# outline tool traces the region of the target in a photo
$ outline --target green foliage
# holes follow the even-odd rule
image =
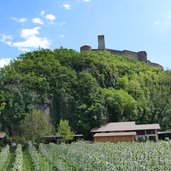
[[[167,142],[162,141],[160,142],[132,143],[119,143],[115,144],[111,143],[96,143],[90,144],[82,142],[75,143],[69,144],[63,144],[57,145],[53,143],[47,144],[39,144],[39,148],[35,148],[35,147],[30,141],[28,144],[28,149],[22,149],[22,145],[18,144],[16,149],[14,152],[13,147],[7,146],[1,149],[0,156],[0,171],[10,170],[14,170],[18,171],[23,170],[29,171],[33,170],[38,171],[57,171],[55,170],[64,171],[80,171],[82,170],[97,171],[101,170],[106,171],[110,171],[114,170],[118,171],[148,171],[146,170],[155,171],[170,171],[171,169],[170,161],[171,155],[171,141]]]
[[[1,149],[0,156],[0,171],[3,171],[4,170],[4,166],[8,159],[8,157],[10,153],[10,149],[9,145],[6,145],[5,147]]]
[[[108,120],[111,121],[129,120],[136,120],[136,112],[137,103],[135,99],[125,91],[123,90],[107,89],[103,89],[104,97],[105,95],[105,100],[108,112]]]
[[[64,142],[67,142],[73,140],[75,134],[74,133],[71,129],[71,127],[69,125],[69,121],[67,120],[63,120],[61,119],[59,123],[59,125],[57,131],[59,135],[63,138]]]
[[[49,162],[46,158],[41,155],[41,153],[39,153],[31,142],[29,142],[28,145],[28,151],[30,155],[34,166],[34,170],[37,171],[41,171],[39,170],[44,171],[53,171],[56,169],[53,169],[53,167],[51,163],[52,162]],[[39,147],[41,152],[41,148],[40,147],[43,145],[41,144],[40,143]]]
[[[13,136],[12,138],[12,142],[14,142],[18,144],[26,145],[27,143],[26,139],[24,138],[26,137],[20,136]]]
[[[5,108],[6,104],[4,101],[5,100],[4,96],[4,92],[2,91],[0,91],[0,113],[1,115],[1,110],[3,110]]]
[[[171,147],[171,142],[147,142],[145,143],[119,143],[115,144],[111,143],[95,143],[91,144],[83,143],[61,144],[62,145],[49,144],[43,145],[44,152],[43,154],[46,158],[50,160],[53,165],[56,166],[57,170],[82,170],[97,171],[101,170],[106,171],[134,171],[132,170],[139,171],[145,171],[149,170],[154,171],[170,171],[171,167],[170,162],[171,152],[170,145]]]
[[[23,161],[23,157],[22,148],[21,144],[18,144],[16,149],[15,152],[15,161],[13,163],[13,167],[10,169],[13,171],[22,171],[23,169],[23,163],[24,165]]]
[[[7,103],[3,102],[0,104],[0,111],[4,109],[6,104]]]
[[[48,119],[44,113],[34,110],[31,115],[26,116],[21,122],[20,126],[22,135],[27,139],[25,140],[30,140],[34,142],[39,142],[43,136],[45,136],[51,134],[52,129],[52,125],[50,124]]]
[[[14,60],[11,64],[0,70],[0,103],[4,102],[5,107],[1,112],[0,119],[3,125],[3,130],[9,130],[9,133],[18,128],[19,122],[29,113],[35,108],[39,110],[40,108],[44,110],[44,101],[48,98],[52,121],[54,125],[59,124],[61,118],[69,120],[71,126],[74,131],[89,136],[87,133],[94,127],[98,127],[100,124],[113,121],[121,121],[134,120],[138,123],[151,123],[158,122],[162,127],[162,129],[171,129],[170,121],[171,117],[171,72],[162,70],[156,67],[152,67],[145,63],[130,60],[124,57],[114,56],[107,52],[87,52],[79,53],[72,50],[58,49],[52,51],[47,49],[41,49],[21,55],[18,59]]]

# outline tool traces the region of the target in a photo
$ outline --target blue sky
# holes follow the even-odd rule
[[[80,46],[85,45],[90,45],[94,48],[97,48],[97,35],[104,34],[107,48],[119,50],[127,50],[138,51],[145,50],[148,55],[148,59],[159,64],[163,65],[165,69],[167,68],[171,69],[171,63],[170,61],[171,55],[171,1],[169,0],[161,1],[163,0],[65,0],[2,0],[0,7],[0,19],[1,23],[0,30],[0,67],[7,63],[10,59],[14,59],[23,53],[37,49],[40,47],[52,49],[59,48],[62,46],[65,48],[72,49],[79,51]]]

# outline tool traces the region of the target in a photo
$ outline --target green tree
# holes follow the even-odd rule
[[[34,142],[39,142],[41,138],[42,137],[48,135],[52,133],[52,125],[50,124],[48,119],[44,113],[34,110],[33,110],[32,114],[25,117],[24,120],[21,121],[20,127],[21,133],[26,139],[27,140],[36,141]]]
[[[102,89],[102,91],[105,97],[105,104],[107,112],[108,118],[108,122],[112,122],[110,121],[116,122],[126,120],[135,120],[137,115],[137,109],[136,111],[137,103],[134,98],[125,91],[124,90],[106,89]]]
[[[162,129],[171,129],[170,119],[171,117],[171,71],[163,71],[158,68],[150,66],[146,63],[130,60],[124,57],[114,56],[106,52],[85,52],[81,53],[65,49],[57,49],[52,51],[47,49],[40,49],[36,51],[25,53],[5,67],[0,69],[0,105],[3,101],[6,104],[0,115],[0,120],[3,126],[2,129],[6,131],[12,132],[18,129],[18,124],[33,108],[45,110],[47,106],[50,107],[51,117],[53,125],[59,124],[61,118],[68,120],[74,131],[81,133],[85,135],[93,128],[105,122],[129,120],[134,120],[138,123],[149,123],[156,122],[160,123]],[[45,99],[48,99],[49,103],[45,105]]]
[[[67,142],[73,140],[75,133],[72,131],[70,126],[69,125],[69,121],[67,120],[63,120],[61,119],[57,130],[60,136],[63,138],[64,142]]]

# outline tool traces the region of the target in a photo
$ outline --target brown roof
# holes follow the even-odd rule
[[[136,132],[114,132],[116,133],[110,132],[112,133],[95,133],[93,137],[100,137],[113,136],[127,136],[131,135],[136,136]]]
[[[146,124],[136,125],[135,122],[113,122],[103,125],[99,128],[92,129],[91,132],[111,132],[124,131],[128,131],[143,130],[147,130],[158,129],[156,130],[160,129],[160,128],[159,124]]]
[[[4,138],[6,134],[5,132],[0,132],[0,138]]]
[[[108,123],[104,125],[103,125],[99,128],[95,128],[90,131],[93,132],[101,132],[108,131],[112,131],[118,128],[119,128],[119,127],[124,129],[125,127],[125,129],[129,126],[134,126],[135,124],[135,122],[110,122],[112,123]]]

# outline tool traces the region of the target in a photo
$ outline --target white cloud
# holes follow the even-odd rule
[[[44,37],[40,36],[40,31],[41,27],[40,26],[38,27],[39,26],[31,28],[26,28],[21,30],[20,35],[21,40],[14,40],[12,36],[10,35],[0,35],[0,42],[6,44],[11,47],[15,47],[22,51],[29,51],[33,49],[34,48],[49,48],[51,41],[46,37]],[[64,21],[56,23],[55,20],[56,20],[56,16],[50,13],[46,13],[46,11],[44,10],[42,10],[39,15],[39,17],[35,17],[31,19],[32,23],[39,24],[39,25],[50,24],[56,24],[57,26],[61,26],[67,23]],[[28,21],[28,19],[23,17],[24,18],[18,18],[12,17],[12,21],[13,20],[19,23],[23,23],[27,21]],[[62,34],[60,37],[64,37]]]
[[[27,18],[22,17],[24,18],[18,18],[12,17],[12,21],[13,20],[19,23],[23,23],[27,21]]]
[[[52,14],[47,14],[45,17],[47,20],[53,23],[54,21],[55,19],[56,21],[56,16]]]
[[[65,10],[70,10],[71,9],[71,5],[68,3],[64,3],[63,6],[63,8],[67,9]]]
[[[35,27],[31,29],[22,29],[21,32],[20,37],[24,39],[23,41],[16,41],[18,42],[13,41],[13,40],[12,36],[8,35],[2,35],[2,37],[0,41],[12,47],[16,47],[17,48],[21,51],[29,51],[33,48],[49,48],[50,44],[50,40],[48,38],[44,37],[41,37],[39,36],[40,32],[39,34],[40,27]]]
[[[34,18],[33,17],[32,22],[36,24],[44,25],[44,22],[39,18]]]
[[[0,60],[0,68],[1,68],[9,64],[11,60],[10,58],[3,58],[1,59]]]
[[[11,46],[13,38],[11,35],[2,35],[0,42],[4,43],[10,46]]]
[[[25,29],[21,30],[21,34],[20,36],[25,39],[24,41],[14,42],[12,44],[13,47],[17,47],[19,50],[24,51],[29,51],[31,47],[32,48],[40,48],[38,47],[45,48],[49,48],[50,44],[50,42],[47,38],[43,37],[40,37],[39,35],[39,31],[40,27],[35,27],[31,29]]]
[[[40,48],[38,47],[45,48],[49,48],[50,42],[47,38],[44,38],[36,36],[32,36],[28,38],[24,41],[19,42],[15,42],[14,41],[13,46],[18,48],[19,50],[24,51],[30,51],[30,48]]]
[[[55,20],[56,20],[56,16],[52,14],[48,13],[50,14],[46,14],[45,10],[43,10],[40,12],[40,16],[46,19],[46,21],[50,24],[54,24]]]
[[[39,34],[39,31],[40,27],[35,27],[31,29],[22,29],[21,32],[21,37],[23,38],[27,38],[35,36]]]

